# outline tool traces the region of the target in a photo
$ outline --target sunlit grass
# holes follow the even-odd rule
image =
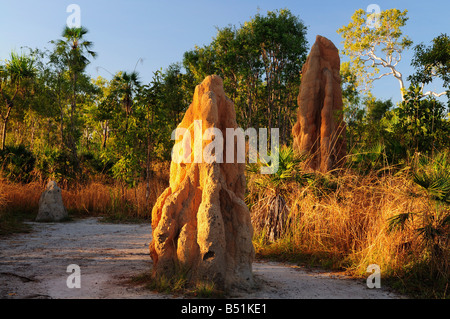
[[[440,228],[441,239],[432,242],[439,245],[439,249],[431,247],[418,230],[432,230],[432,224],[426,224],[431,220],[436,221],[441,220],[450,213],[449,206],[444,204],[436,205],[432,198],[424,194],[412,178],[412,172],[407,170],[393,174],[381,174],[373,173],[362,175],[346,169],[335,174],[324,175],[319,174],[306,185],[292,182],[288,185],[289,195],[285,197],[289,211],[283,234],[276,240],[268,241],[263,229],[255,227],[254,245],[258,257],[293,262],[304,265],[310,265],[343,270],[356,277],[367,278],[366,268],[373,263],[380,266],[383,278],[398,289],[416,296],[448,297],[447,289],[449,276],[448,269],[448,241],[443,240],[448,233],[448,229]],[[414,217],[400,229],[392,232],[390,221],[400,214],[408,213],[412,216],[422,216],[425,211],[428,219]],[[265,194],[253,184],[249,184],[248,196],[257,201],[264,201]],[[254,205],[252,214],[262,207]],[[437,259],[433,251],[438,251],[441,255]],[[331,182],[334,187],[328,188]]]
[[[141,222],[150,220],[152,208],[158,197],[168,185],[168,171],[167,164],[160,164],[163,166],[155,168],[156,172],[148,187],[146,181],[140,182],[135,188],[128,188],[118,183],[109,183],[93,181],[85,184],[81,184],[61,185],[63,202],[69,214],[69,220],[88,217],[101,217],[103,221],[114,222]],[[40,197],[46,186],[45,182],[33,182],[26,184],[13,183],[0,179],[0,235],[6,235],[30,230],[29,226],[22,222],[27,221],[34,221],[38,212]]]

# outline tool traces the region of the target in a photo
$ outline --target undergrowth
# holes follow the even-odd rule
[[[262,189],[255,183],[249,183],[247,199],[255,203],[250,210],[255,227],[254,242],[257,257],[281,261],[291,261],[302,265],[341,270],[355,277],[366,278],[368,265],[375,264],[380,266],[385,283],[394,288],[415,297],[428,298],[448,298],[450,271],[449,265],[450,207],[448,200],[450,191],[449,159],[442,154],[432,159],[420,159],[414,165],[401,170],[385,167],[381,170],[361,174],[356,170],[348,168],[326,174],[311,173],[305,181],[285,178],[282,184],[278,183]],[[269,212],[269,205],[257,205],[268,201],[276,192],[284,194],[283,210]],[[277,224],[284,226],[275,238],[271,234],[273,225],[266,221],[284,219]],[[247,173],[250,181],[260,177],[253,169]],[[296,169],[299,174],[306,171],[300,162]],[[266,217],[277,213],[277,217]]]

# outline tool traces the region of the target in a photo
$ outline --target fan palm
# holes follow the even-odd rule
[[[70,28],[66,26],[63,31],[62,34],[63,39],[51,42],[57,45],[55,53],[63,57],[63,59],[71,74],[75,75],[83,71],[90,62],[88,56],[95,58],[98,54],[91,50],[93,43],[84,39],[84,37],[89,31],[83,27],[75,28]]]
[[[290,193],[289,189],[293,182],[300,184],[306,183],[314,175],[303,172],[299,165],[307,159],[303,156],[298,156],[291,147],[284,147],[279,150],[279,167],[276,173],[268,175],[259,175],[259,165],[267,166],[267,163],[251,164],[247,165],[247,171],[254,174],[254,183],[258,196],[257,203],[253,207],[252,221],[256,228],[264,233],[265,238],[272,242],[281,236],[289,223],[289,215],[290,209],[287,205],[286,197]]]
[[[128,117],[132,113],[133,101],[133,94],[136,89],[140,86],[139,76],[138,72],[134,71],[130,73],[126,72],[121,72],[114,77],[114,79],[119,85],[118,92],[121,97],[122,104],[125,111]]]
[[[449,248],[450,232],[450,211],[448,205],[450,202],[450,152],[443,152],[438,154],[434,158],[420,157],[418,166],[413,174],[413,181],[424,190],[429,198],[431,199],[430,206],[422,212],[413,214],[408,212],[393,216],[388,221],[390,231],[397,230],[403,230],[408,222],[412,221],[413,217],[419,219],[419,226],[414,229],[431,252],[432,263],[442,270],[440,273],[448,277],[450,264],[448,259],[450,252]]]
[[[419,163],[419,167],[413,175],[414,182],[420,186],[434,199],[444,202],[450,203],[450,153],[443,152],[438,154],[432,159],[425,157],[421,157]]]
[[[128,122],[129,118],[133,111],[134,98],[134,94],[141,84],[139,80],[139,74],[136,70],[132,72],[120,72],[116,74],[113,80],[115,83],[116,88],[115,91],[122,105],[122,107],[125,112],[126,119],[125,128],[126,132],[128,129]]]

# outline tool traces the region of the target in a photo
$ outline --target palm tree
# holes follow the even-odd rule
[[[17,96],[25,86],[25,83],[29,80],[33,79],[36,75],[36,70],[34,66],[34,60],[29,56],[12,52],[10,58],[4,66],[0,66],[0,90],[1,96],[5,105],[5,109],[2,109],[1,118],[3,122],[1,147],[2,151],[5,147],[7,127],[12,108],[14,107],[14,102]]]
[[[290,221],[290,207],[286,204],[294,185],[301,185],[307,183],[307,181],[313,179],[313,174],[307,173],[302,170],[301,164],[307,160],[307,155],[298,155],[293,151],[292,147],[284,146],[279,151],[279,168],[275,174],[265,175],[259,174],[261,166],[267,166],[268,164],[264,162],[256,164],[248,164],[246,168],[250,178],[248,185],[254,184],[247,196],[246,200],[248,204],[255,203],[250,205],[252,212],[252,222],[256,231],[263,234],[264,239],[272,242],[281,237],[288,228]]]
[[[388,221],[389,231],[404,230],[407,224],[410,224],[421,239],[429,253],[430,262],[433,267],[431,270],[436,274],[443,277],[447,282],[450,277],[450,211],[448,205],[450,202],[450,151],[446,150],[437,154],[432,158],[423,155],[419,155],[417,167],[415,167],[412,175],[414,183],[425,192],[425,196],[428,197],[427,206],[423,211],[416,213],[405,212],[391,217]]]
[[[69,145],[76,163],[78,162],[76,153],[74,116],[76,108],[77,90],[77,84],[79,75],[82,73],[90,62],[88,58],[90,57],[94,58],[98,55],[91,50],[93,43],[84,39],[84,37],[89,31],[83,27],[75,27],[71,28],[66,26],[63,31],[62,34],[63,39],[51,42],[56,45],[53,55],[53,59],[59,58],[67,69],[71,80],[72,90],[72,95],[70,119],[70,124]]]
[[[141,85],[139,80],[139,76],[138,72],[134,71],[130,73],[128,72],[120,72],[115,76],[113,80],[117,83],[118,87],[117,91],[118,95],[121,100],[122,106],[126,114],[126,132],[128,129],[128,117],[132,114],[133,110],[133,95],[136,90]]]

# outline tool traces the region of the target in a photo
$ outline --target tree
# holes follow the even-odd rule
[[[286,127],[286,119],[283,115],[290,113],[286,106],[294,106],[295,104],[293,97],[289,96],[287,88],[290,82],[295,82],[298,86],[300,78],[300,73],[302,65],[306,58],[307,52],[306,27],[301,20],[286,9],[283,9],[278,11],[268,12],[266,16],[256,15],[249,23],[243,26],[250,28],[255,37],[255,41],[259,48],[264,71],[265,93],[267,110],[268,130],[275,126],[279,128]],[[281,134],[284,141],[284,134]]]
[[[432,46],[426,46],[422,43],[414,47],[414,56],[411,65],[416,68],[416,72],[407,79],[416,85],[420,85],[423,92],[425,85],[431,83],[434,79],[439,78],[444,82],[443,87],[450,88],[450,37],[446,34],[442,34],[432,40]],[[437,97],[441,96],[449,92],[445,91],[439,93],[431,91],[428,91],[422,94],[425,96],[430,95]]]
[[[163,80],[162,91],[160,97],[163,103],[162,107],[164,107],[172,122],[170,126],[173,130],[181,121],[184,113],[192,101],[192,99],[188,100],[189,101],[185,100],[183,90],[183,79],[184,75],[181,73],[181,69],[180,65],[176,64],[171,64],[162,74],[162,82]]]
[[[1,116],[3,124],[2,133],[1,150],[5,148],[7,129],[7,125],[18,94],[25,93],[25,85],[27,81],[33,79],[36,75],[36,71],[33,59],[29,56],[22,54],[20,55],[16,53],[12,52],[10,58],[4,66],[0,66],[0,91],[4,106],[2,109]]]
[[[65,138],[64,127],[66,108],[67,102],[73,94],[71,92],[72,82],[67,71],[68,68],[65,56],[58,54],[58,49],[56,48],[52,53],[48,53],[49,63],[45,63],[41,62],[40,73],[44,81],[44,85],[47,89],[47,93],[52,97],[51,99],[57,106],[59,113],[59,124],[60,146],[61,150],[67,143]]]
[[[216,61],[215,53],[211,45],[207,45],[202,47],[195,46],[195,49],[190,51],[185,52],[183,56],[183,60],[182,64],[186,71],[194,80],[196,84],[200,84],[204,79],[208,75],[214,74],[217,72],[217,68],[215,66],[215,59]]]
[[[391,134],[387,136],[386,140],[394,143],[398,143],[404,150],[404,155],[410,155],[417,152],[433,155],[434,152],[450,146],[448,137],[450,133],[450,123],[445,120],[445,106],[432,96],[423,97],[421,86],[411,86],[405,93],[405,99],[397,108],[392,111],[388,130]]]
[[[33,93],[30,99],[29,107],[23,115],[21,119],[24,125],[22,132],[29,141],[30,149],[33,150],[36,146],[40,149],[45,148],[44,145],[58,145],[62,148],[64,141],[64,110],[66,106],[70,91],[70,84],[67,78],[62,75],[57,67],[52,63],[48,63],[48,51],[42,51],[38,49],[30,50],[30,54],[33,58],[37,73],[33,83]],[[59,123],[59,128],[58,132],[52,129],[55,123]],[[40,134],[43,130],[47,134]],[[20,121],[18,121],[17,125],[21,125]]]
[[[65,67],[70,77],[72,89],[72,97],[70,114],[69,145],[76,163],[78,162],[77,158],[75,130],[75,121],[74,117],[77,105],[77,98],[79,78],[87,66],[90,62],[88,57],[96,58],[96,53],[91,50],[93,43],[84,39],[84,37],[89,31],[83,27],[75,27],[71,28],[66,26],[63,31],[62,35],[63,39],[51,42],[55,44],[55,50],[51,57],[51,61],[55,61],[60,60]]]
[[[398,80],[400,86],[401,98],[404,99],[404,92],[405,86],[402,73],[396,67],[401,60],[403,51],[411,46],[412,42],[407,36],[403,36],[402,28],[405,26],[408,19],[407,14],[407,10],[401,11],[397,9],[391,9],[382,11],[378,17],[379,21],[379,25],[374,28],[367,25],[368,19],[372,18],[368,13],[359,8],[353,15],[349,24],[341,28],[337,31],[344,39],[343,43],[344,47],[342,52],[350,58],[352,70],[358,79],[358,84],[364,86],[364,90],[369,90],[373,82],[386,76],[392,76]],[[388,71],[379,75],[381,69]]]
[[[107,142],[110,128],[109,123],[113,117],[115,101],[110,97],[112,97],[110,81],[109,81],[104,78],[99,76],[98,78],[93,81],[95,86],[99,89],[99,93],[97,97],[96,105],[90,111],[88,115],[90,120],[94,123],[98,123],[99,128],[101,137],[101,148],[104,150],[107,146]]]
[[[296,108],[296,99],[300,82],[300,71],[307,54],[306,28],[301,20],[286,9],[270,12],[265,15],[258,14],[253,18],[239,27],[229,26],[219,29],[211,44],[185,53],[183,63],[188,75],[193,77],[196,83],[200,83],[207,75],[216,74],[223,78],[225,91],[235,104],[239,124],[244,127],[263,126],[270,128],[277,127],[281,129],[280,135],[282,142],[286,142],[291,123],[292,114]]]
[[[390,99],[385,101],[374,99],[370,99],[366,102],[367,110],[367,117],[368,121],[376,125],[379,123],[386,113],[388,111],[393,107],[393,103]]]
[[[232,25],[218,30],[216,37],[213,39],[212,46],[216,55],[216,59],[215,63],[219,75],[223,77],[224,83],[224,88],[231,100],[235,103],[238,122],[244,127],[253,127],[259,123],[257,119],[258,113],[257,106],[261,91],[263,67],[260,49],[252,30],[245,24],[238,29]]]
[[[141,84],[139,80],[139,75],[137,71],[131,72],[120,72],[114,77],[113,81],[116,82],[116,92],[120,100],[124,111],[126,115],[126,124],[125,131],[129,130],[128,129],[128,120],[133,111],[133,102],[134,96],[139,88]]]

